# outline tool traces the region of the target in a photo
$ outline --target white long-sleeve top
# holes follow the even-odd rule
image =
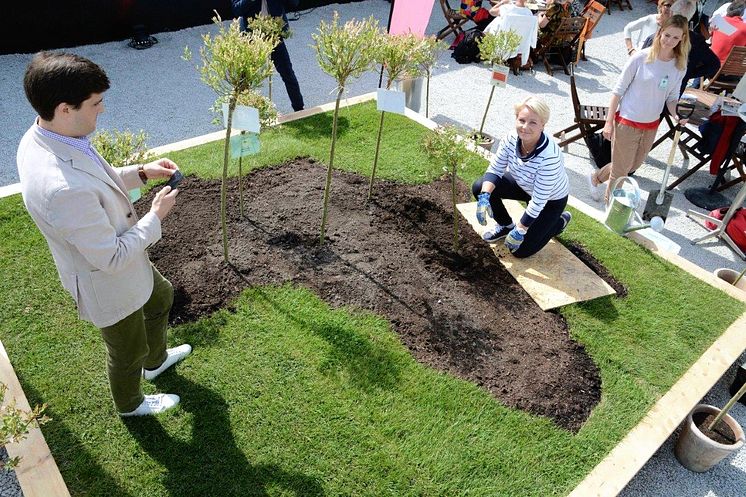
[[[494,183],[505,174],[506,170],[510,172],[519,187],[525,191],[531,198],[521,219],[521,224],[527,227],[531,225],[541,212],[548,201],[560,199],[569,195],[569,183],[561,151],[554,140],[550,140],[543,132],[534,151],[526,157],[519,157],[520,140],[514,130],[503,139],[485,174],[484,179]]]
[[[659,27],[656,20],[658,14],[652,14],[640,18],[625,25],[623,32],[624,39],[632,39],[635,47],[639,49],[647,38],[652,34],[656,33]],[[632,33],[637,31],[639,33],[636,39],[633,39]]]
[[[620,116],[626,119],[642,123],[649,123],[658,119],[666,102],[678,100],[680,87],[685,71],[677,69],[675,59],[665,62],[657,59],[650,63],[646,62],[650,48],[634,53],[628,60],[612,92],[620,97],[620,102],[618,110]]]

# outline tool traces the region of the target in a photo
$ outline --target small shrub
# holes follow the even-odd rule
[[[122,131],[114,130],[110,131],[106,130],[99,130],[91,139],[91,144],[109,164],[119,167],[145,163],[153,158],[146,147],[147,135],[143,130],[135,134],[128,130]]]
[[[9,443],[16,443],[26,438],[30,430],[36,425],[43,425],[51,419],[44,415],[47,405],[37,406],[30,411],[25,411],[21,410],[16,407],[15,399],[10,400],[7,404],[3,403],[7,392],[7,385],[0,383],[0,414],[0,440],[3,446]],[[4,463],[0,460],[0,469],[10,470],[18,466],[21,460],[19,457],[10,458]]]
[[[454,126],[445,126],[432,131],[425,136],[423,143],[423,148],[430,158],[443,166],[444,171],[449,175],[451,180],[453,219],[453,245],[454,251],[459,251],[459,242],[458,229],[459,215],[457,209],[457,178],[459,168],[463,169],[467,161],[473,153],[469,147],[469,142],[466,136]]]

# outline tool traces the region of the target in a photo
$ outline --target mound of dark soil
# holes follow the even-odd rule
[[[581,345],[569,339],[566,322],[556,313],[542,311],[501,265],[491,250],[462,219],[460,223],[461,251],[452,251],[452,216],[449,180],[414,186],[379,181],[372,202],[366,207],[367,177],[334,171],[328,218],[327,241],[322,247],[318,244],[325,169],[303,158],[289,164],[259,170],[244,178],[245,218],[239,217],[238,184],[234,178],[229,185],[229,239],[231,266],[223,263],[219,213],[220,181],[185,178],[175,208],[163,224],[163,239],[150,250],[151,259],[177,289],[172,319],[175,323],[191,321],[225,306],[247,285],[280,284],[288,282],[310,288],[331,305],[362,308],[385,316],[418,361],[482,386],[507,405],[550,418],[560,426],[577,431],[600,399],[600,373]],[[139,203],[141,209],[150,208],[148,197]],[[467,200],[467,188],[461,184],[461,198]]]

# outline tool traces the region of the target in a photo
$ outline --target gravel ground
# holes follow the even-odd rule
[[[215,95],[201,83],[193,62],[185,62],[180,57],[185,45],[198,55],[202,33],[215,31],[214,26],[201,26],[176,32],[155,34],[160,42],[150,49],[139,51],[128,48],[125,41],[85,46],[70,50],[97,62],[106,70],[113,86],[106,94],[107,111],[99,118],[99,127],[148,131],[150,137],[149,146],[157,146],[215,131],[209,110]],[[622,493],[624,497],[667,496],[742,496],[746,493],[746,449],[708,473],[694,474],[682,468],[672,454],[673,437],[668,440]],[[634,0],[634,10],[605,14],[585,48],[588,59],[575,70],[581,103],[607,105],[610,91],[626,59],[621,30],[627,22],[654,11],[654,5],[640,0]],[[307,107],[330,102],[336,83],[317,66],[311,36],[322,19],[329,19],[335,9],[343,19],[373,15],[385,25],[391,4],[383,0],[369,0],[365,2],[321,7],[304,12],[290,25],[295,34],[287,43]],[[476,64],[458,65],[446,51],[431,83],[430,116],[440,124],[453,123],[469,128],[478,128],[489,92],[487,68]],[[510,77],[508,88],[497,90],[484,130],[498,138],[513,126],[512,105],[530,95],[539,95],[549,103],[553,113],[546,130],[551,133],[568,126],[573,120],[568,77],[560,71],[550,78],[539,65],[536,73]],[[0,122],[4,131],[0,137],[0,186],[18,182],[14,155],[18,141],[36,116],[23,96],[22,76],[31,54],[0,55],[0,92]],[[689,203],[683,195],[684,188],[708,187],[714,178],[704,167],[674,190],[674,199],[664,234],[681,247],[680,255],[709,271],[719,267],[743,268],[743,262],[721,242],[711,240],[694,247],[689,240],[707,233],[699,224],[686,217],[687,209],[701,210]],[[591,200],[584,178],[593,166],[583,141],[569,145],[565,160],[570,179],[572,195],[601,211],[601,205]],[[671,142],[654,150],[636,175],[645,199],[647,191],[659,187]],[[735,374],[733,367],[703,400],[721,407],[728,399],[727,388]],[[368,74],[349,85],[349,96],[370,92],[377,88],[378,74]],[[283,113],[292,111],[281,81],[276,76],[273,94],[279,111]],[[445,24],[436,1],[427,33],[434,33]],[[670,182],[685,172],[681,154],[677,152]],[[742,424],[746,426],[746,407],[738,404],[731,412]],[[731,199],[736,195],[738,186],[723,192]],[[712,0],[704,11],[712,11],[718,5]],[[746,361],[746,353],[737,362]]]

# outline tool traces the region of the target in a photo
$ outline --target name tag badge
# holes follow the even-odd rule
[[[659,85],[659,89],[664,90],[667,88],[668,84],[668,76],[666,75],[660,80]]]

